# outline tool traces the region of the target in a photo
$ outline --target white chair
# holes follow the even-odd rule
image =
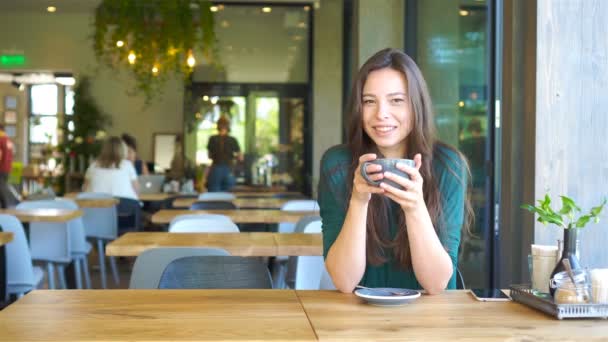
[[[182,257],[206,255],[211,255],[228,256],[230,255],[226,250],[218,248],[206,248],[173,247],[169,248],[154,248],[146,250],[138,256],[134,264],[129,287],[131,289],[157,289],[159,285],[161,277],[166,267],[174,260]]]
[[[315,200],[291,200],[284,203],[281,208],[282,211],[310,211],[319,210],[319,203]],[[295,229],[295,223],[279,223],[278,232],[283,233],[293,233]]]
[[[238,226],[231,221],[228,217],[221,215],[215,215],[200,214],[196,215],[183,215],[188,217],[177,218],[173,219],[169,227],[169,232],[176,233],[190,233],[194,232],[217,233],[221,232],[226,233],[236,233],[240,232]]]
[[[300,290],[318,290],[321,282],[322,275],[325,270],[324,260],[323,256],[298,256],[297,259],[295,277],[295,289]],[[321,233],[322,229],[321,228],[322,224],[321,220],[317,220],[308,223],[304,228],[302,232],[311,234],[316,233]]]
[[[204,192],[206,193],[201,193],[198,198],[198,200],[203,201],[232,201],[237,198],[234,194],[227,192]]]
[[[86,287],[91,289],[91,283],[87,257],[93,246],[86,241],[86,236],[81,216],[66,222],[32,222],[29,227],[33,229],[37,227],[41,229],[46,229],[58,227],[66,227],[69,232],[69,242],[71,250],[70,256],[74,264],[76,279],[76,288],[82,289],[82,273],[84,273]],[[25,208],[30,209],[49,208],[56,209],[79,210],[78,206],[74,201],[67,199],[56,199],[54,200],[30,201],[23,202],[18,205],[17,209]],[[61,279],[63,283],[65,278]]]
[[[273,267],[273,280],[275,288],[285,288],[286,286],[287,267],[288,257],[286,256],[276,256]],[[285,211],[310,211],[319,210],[319,203],[315,200],[289,200],[283,204],[280,210]],[[296,229],[296,224],[292,223],[284,222],[278,224],[277,232],[282,233],[293,233]]]
[[[12,215],[0,214],[0,225],[3,231],[13,233],[13,240],[5,246],[6,250],[6,272],[7,294],[11,295],[15,295],[19,298],[28,292],[38,287],[44,276],[43,270],[39,267],[34,267],[32,263],[32,259],[23,227],[19,220]]]
[[[173,218],[170,222],[170,226],[175,224],[177,221],[184,220],[195,219],[200,218],[211,219],[219,221],[225,221],[223,222],[233,223],[233,222],[228,216],[217,214],[185,214],[181,215],[178,215]]]
[[[328,273],[326,268],[324,266],[323,269],[319,286],[319,290],[336,290],[336,288],[331,277]]]
[[[107,288],[105,260],[105,242],[116,240],[118,228],[117,209],[115,205],[111,207],[100,207],[82,208],[84,214],[82,218],[84,225],[86,236],[95,240],[98,252],[101,280],[101,285],[103,289]],[[110,194],[104,193],[84,192],[77,195],[77,199],[113,199],[114,197]],[[110,257],[110,264],[115,284],[119,284],[120,281],[115,257]]]

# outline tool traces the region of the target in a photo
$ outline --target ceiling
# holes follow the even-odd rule
[[[65,12],[69,13],[90,12],[94,10],[101,1],[102,0],[0,0],[0,12],[7,11],[40,11],[45,12],[48,6],[55,6],[57,9],[57,13]],[[225,0],[223,1],[211,1],[215,3],[227,3],[236,2],[245,3],[249,2],[254,3],[317,3],[321,0],[266,0]]]
[[[85,12],[92,12],[102,0],[0,0],[0,12],[9,11],[46,12],[46,8],[49,6],[53,6],[57,7],[57,13],[64,12],[72,13]]]

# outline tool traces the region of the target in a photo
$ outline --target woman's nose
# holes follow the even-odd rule
[[[377,116],[378,119],[385,119],[389,117],[389,108],[388,104],[383,101],[379,101],[378,103],[376,116]]]

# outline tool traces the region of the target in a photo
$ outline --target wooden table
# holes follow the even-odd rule
[[[0,341],[179,341],[316,341],[315,335],[294,291],[290,290],[73,290],[51,291],[38,290],[31,293],[0,312]]]
[[[412,303],[396,307],[381,307],[364,304],[357,296],[331,291],[254,290],[68,290],[56,291],[36,290],[0,312],[0,339],[8,341],[173,341],[177,340],[200,341],[470,341],[608,341],[608,322],[602,319],[586,320],[558,320],[515,302],[477,302],[464,290],[449,291],[438,296],[423,296]]]
[[[152,217],[152,222],[156,224],[169,224],[173,218],[179,215],[194,214],[218,214],[228,216],[235,223],[275,223],[288,222],[295,223],[304,216],[311,215],[318,215],[318,211],[302,211],[295,212],[267,209],[237,210],[187,210],[165,209],[156,212]]]
[[[268,209],[279,209],[290,199],[276,198],[237,198],[231,201],[233,203],[239,208]],[[194,198],[179,198],[173,201],[173,206],[177,208],[188,208],[194,203],[201,200]]]
[[[381,307],[364,304],[359,298],[352,294],[341,294],[334,291],[297,291],[298,295],[314,329],[319,341],[451,341],[608,341],[608,320],[583,320],[561,321],[522,305],[514,302],[481,302],[474,300],[466,290],[454,290],[435,296],[423,296],[408,305],[393,307]]]
[[[139,194],[137,198],[141,201],[148,202],[154,202],[163,201],[171,197],[176,196],[179,194],[165,193],[150,193],[148,194]]]
[[[83,210],[54,209],[44,208],[39,209],[1,209],[0,213],[14,215],[23,223],[40,222],[65,222],[83,216]]]
[[[147,249],[158,247],[212,247],[226,249],[231,255],[244,256],[299,256],[322,255],[322,234],[314,234],[295,233],[289,234],[257,232],[225,233],[177,233],[155,232],[130,232],[109,243],[106,247],[106,256],[137,256]]]
[[[298,192],[266,191],[262,192],[253,191],[249,192],[237,191],[230,192],[237,197],[246,198],[266,198],[270,197],[270,198],[274,197],[278,195],[293,196],[289,199],[305,198],[307,197]]]
[[[86,198],[88,199],[74,199],[80,208],[107,208],[112,207],[118,204],[119,200],[116,198],[98,198],[92,199]]]
[[[13,240],[13,233],[11,232],[4,232],[0,231],[0,247],[5,245]]]

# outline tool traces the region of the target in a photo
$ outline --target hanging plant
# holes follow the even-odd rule
[[[206,0],[103,0],[97,8],[95,16],[94,49],[97,59],[115,69],[127,68],[134,77],[136,90],[143,92],[147,103],[155,96],[169,76],[177,74],[188,80],[193,68],[197,62],[194,57],[195,52],[200,52],[210,64],[215,65],[214,54],[215,39],[213,13],[210,9],[211,3]]]

